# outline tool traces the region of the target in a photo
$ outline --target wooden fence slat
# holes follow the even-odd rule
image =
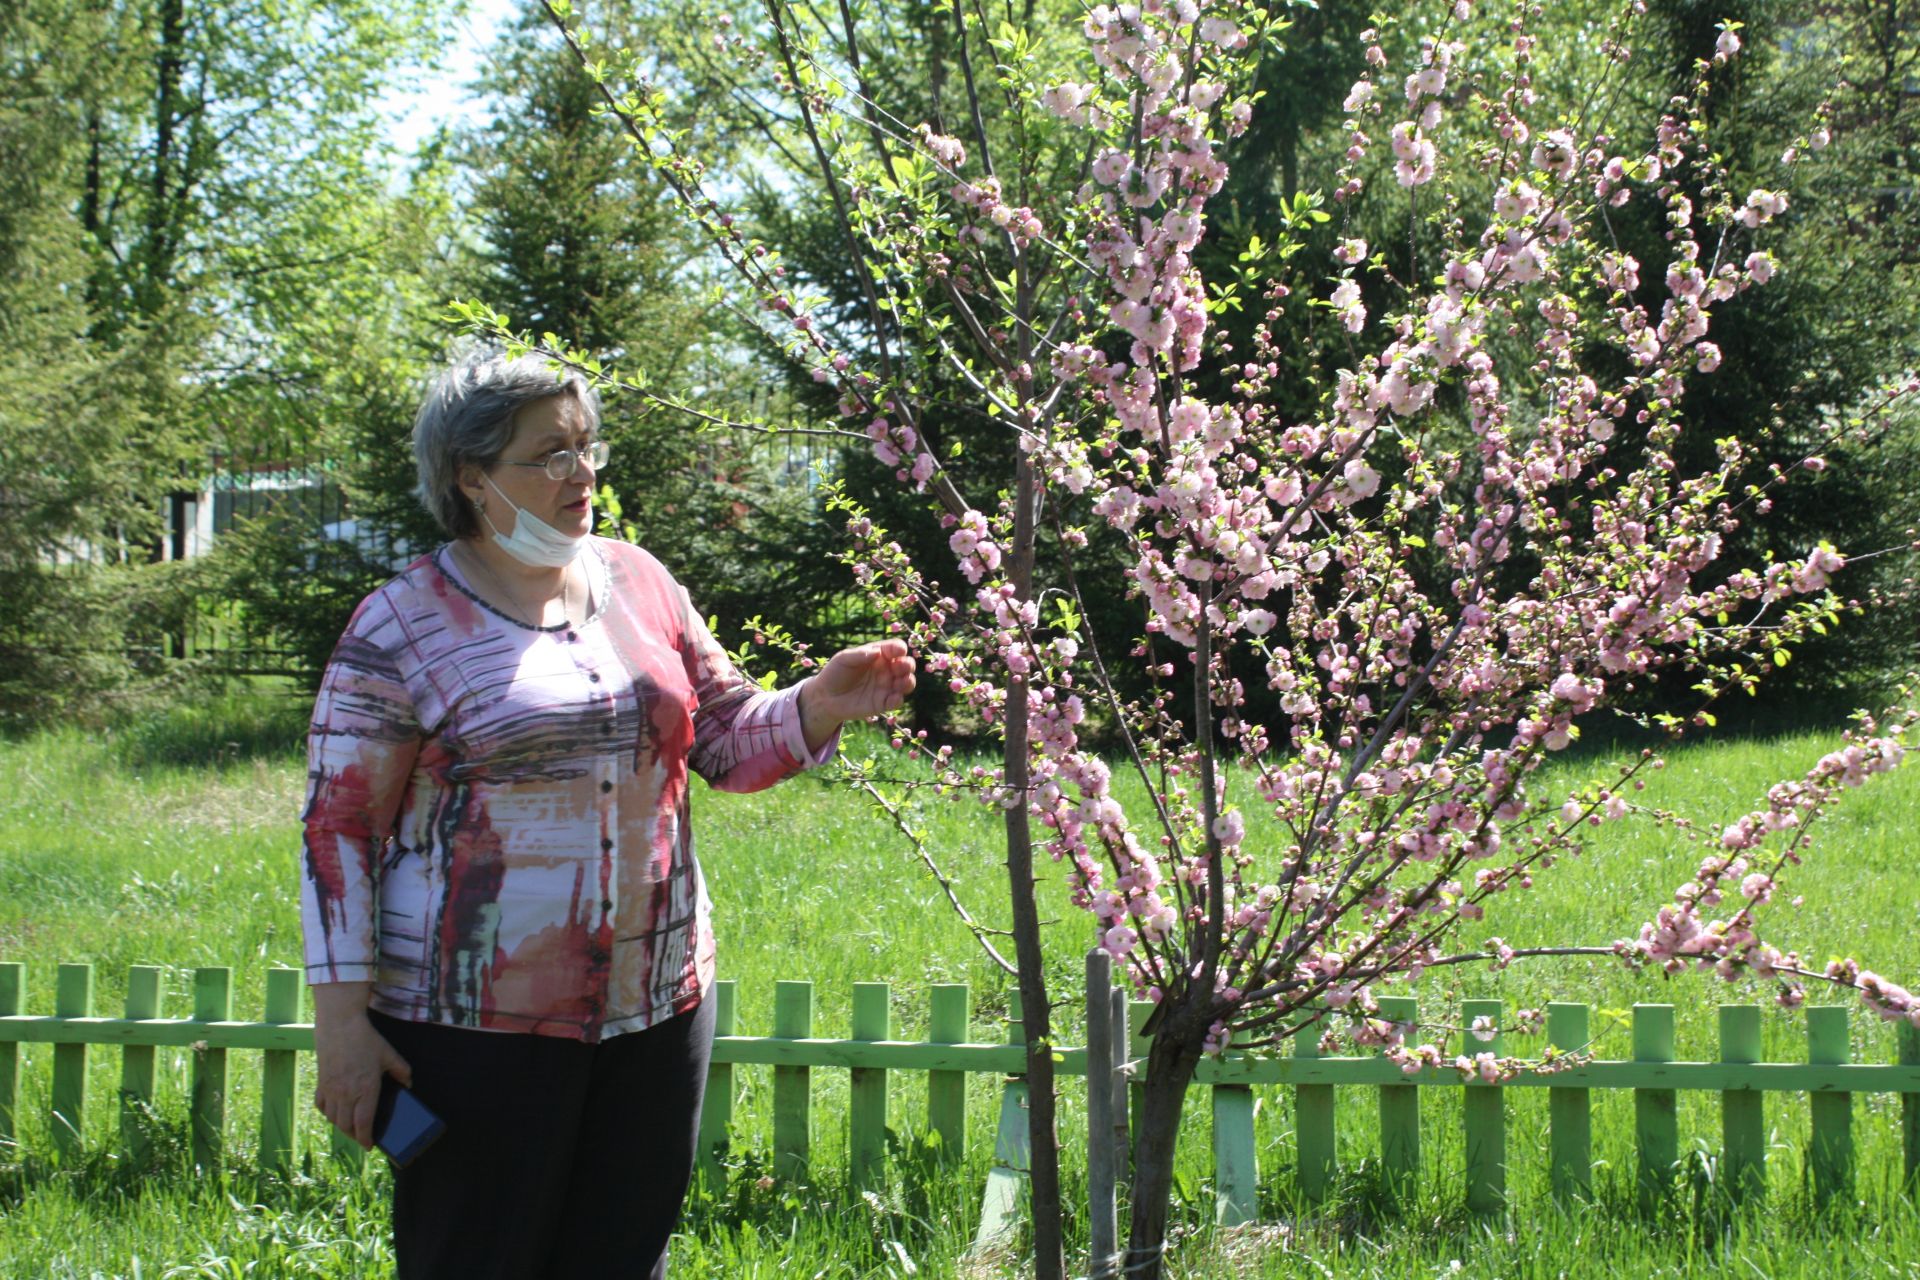
[[[1409,1084],[1384,1084],[1378,1087],[1381,1164],[1386,1190],[1394,1200],[1404,1202],[1412,1197],[1417,1188],[1421,1156],[1419,1088]],[[1396,1023],[1411,1024],[1418,1018],[1417,998],[1407,996],[1385,996],[1378,999],[1379,1016]]]
[[[1591,1196],[1591,1090],[1577,1087],[1554,1087],[1549,1089],[1549,1110],[1550,1178],[1553,1194],[1564,1202]],[[1590,1039],[1590,1010],[1585,1004],[1552,1001],[1548,1006],[1547,1028],[1549,1042],[1555,1049],[1569,1053],[1588,1051]]]
[[[1030,1140],[1027,1118],[1028,1089],[1024,1075],[1010,1076],[1004,1085],[996,1135],[994,1161],[988,1173],[974,1250],[991,1249],[1006,1242],[1016,1232],[1019,1220],[1019,1202],[1030,1175]],[[1008,1044],[1025,1045],[1022,1008],[1019,992],[1010,993]]]
[[[1762,1195],[1765,1185],[1764,1093],[1749,1089],[1729,1089],[1721,1092],[1723,1141],[1722,1182],[1731,1198],[1737,1201]],[[1720,1057],[1723,1062],[1752,1063],[1760,1061],[1762,1038],[1761,1008],[1752,1005],[1726,1006],[1719,1008]]]
[[[1336,1143],[1334,1086],[1325,1084],[1300,1084],[1293,1087],[1295,1115],[1298,1192],[1305,1200],[1316,1203],[1324,1202],[1331,1193],[1336,1170]],[[1321,1057],[1315,1023],[1293,1036],[1295,1057],[1303,1060]]]
[[[966,1138],[966,1075],[965,1071],[933,1070],[928,1073],[928,1129],[940,1137],[942,1159],[956,1161],[964,1158]],[[960,1043],[967,1040],[970,1017],[970,988],[965,984],[934,984],[929,993],[929,1040],[938,1043]]]
[[[1809,1152],[1814,1202],[1819,1208],[1851,1196],[1853,1147],[1851,1134],[1852,1094],[1844,1092],[1814,1092],[1810,1097],[1811,1138]],[[1807,1007],[1809,1061],[1824,1064],[1846,1063],[1850,1060],[1849,1009],[1842,1006]]]
[[[1503,1090],[1499,1086],[1469,1082],[1463,1100],[1463,1123],[1465,1138],[1466,1200],[1469,1211],[1477,1213],[1497,1213],[1505,1204],[1506,1131]],[[1497,1031],[1504,1010],[1501,1000],[1470,1000],[1462,1002],[1464,1053],[1471,1057],[1483,1053],[1502,1054],[1503,1038]],[[1477,1018],[1489,1018],[1497,1030],[1484,1040],[1469,1029]]]
[[[122,1150],[135,1168],[143,1167],[151,1156],[150,1117],[155,1098],[156,1050],[155,1046],[130,1044],[122,1047],[120,1129]],[[160,1017],[162,968],[142,965],[130,967],[125,1005],[126,1017],[130,1019],[147,1019]]]
[[[1129,1000],[1127,1024],[1130,1030],[1126,1040],[1127,1061],[1134,1066],[1128,1073],[1126,1090],[1129,1133],[1139,1132],[1140,1116],[1145,1104],[1145,1080],[1151,1045],[1149,1037],[1139,1033],[1138,1029],[1145,1026],[1155,1006],[1151,1000]],[[1121,1169],[1131,1168],[1131,1143],[1128,1144],[1128,1161],[1122,1162]]]
[[[194,1047],[190,1104],[192,1160],[197,1167],[210,1171],[219,1169],[223,1154],[226,1100],[229,1083],[228,1052],[224,1047]],[[226,967],[204,967],[195,970],[194,1017],[203,1021],[222,1021],[231,1019],[231,969]]]
[[[1085,956],[1086,1093],[1087,1099],[1088,1280],[1114,1280],[1117,1273],[1117,1179],[1111,1110],[1115,1101],[1110,1079],[1101,1068],[1113,1062],[1113,958],[1104,948],[1094,947]],[[1215,1114],[1216,1165],[1220,1164],[1218,1118]]]
[[[1215,1222],[1222,1226],[1237,1226],[1254,1220],[1257,1215],[1258,1164],[1254,1132],[1255,1106],[1251,1085],[1217,1084],[1211,1087],[1212,1129],[1216,1193]]]
[[[290,1050],[269,1050],[262,1053],[262,1091],[259,1142],[259,1165],[265,1172],[284,1177],[293,1168],[297,1055]],[[264,1020],[270,1023],[292,1023],[300,1021],[304,974],[299,970],[278,967],[267,970]]]
[[[343,1172],[358,1174],[364,1167],[368,1153],[342,1130],[329,1124],[329,1158],[341,1167]]]
[[[811,1085],[809,1066],[775,1066],[773,1083],[774,1163],[777,1175],[800,1180],[806,1175],[810,1153]],[[813,986],[809,980],[781,980],[775,983],[774,1036],[789,1038],[810,1037],[812,1032]]]
[[[17,1041],[0,1041],[0,1144],[13,1143],[17,1136],[16,1123],[20,1049]],[[0,1017],[21,1016],[24,996],[24,965],[20,962],[0,962]]]
[[[57,1156],[64,1160],[79,1154],[83,1142],[88,1046],[84,1044],[62,1044],[54,1048],[50,1126]],[[91,964],[62,963],[57,968],[55,1017],[87,1017],[92,1015],[93,969]]]
[[[1678,1154],[1677,1098],[1672,1088],[1636,1088],[1635,1093],[1638,1201],[1644,1212],[1655,1210],[1670,1187]],[[1636,1004],[1633,1008],[1633,1048],[1635,1061],[1656,1063],[1673,1061],[1675,1051],[1674,1010],[1672,1005]]]
[[[857,1067],[851,1070],[849,1117],[849,1168],[853,1186],[861,1191],[884,1185],[888,1110],[888,1073],[885,1068]],[[882,982],[855,982],[853,993],[851,1035],[855,1041],[891,1040],[890,985]]]
[[[1902,1095],[1903,1172],[1904,1186],[1909,1196],[1920,1195],[1920,1095],[1909,1093]],[[1898,1060],[1901,1065],[1920,1066],[1920,1029],[1907,1022],[1897,1027]],[[4,992],[4,977],[0,975],[0,992]],[[0,1105],[4,1105],[5,1094],[0,1092]]]
[[[1116,982],[1111,994],[1110,1029],[1112,1048],[1112,1069],[1111,1073],[1114,1164],[1117,1181],[1127,1181],[1131,1175],[1130,1117],[1128,1104],[1131,1072],[1127,1070],[1132,1039],[1129,1026],[1135,1021],[1130,1018],[1131,1004],[1127,996],[1125,982]]]
[[[703,1099],[698,1138],[700,1168],[709,1189],[717,1195],[724,1186],[725,1172],[723,1158],[729,1147],[734,1101],[734,1066],[729,1062],[712,1061],[709,1065]],[[714,1035],[718,1037],[736,1035],[737,987],[735,980],[718,980],[714,985]]]

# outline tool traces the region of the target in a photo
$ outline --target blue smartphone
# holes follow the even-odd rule
[[[377,1106],[374,1127],[374,1142],[399,1168],[405,1168],[445,1132],[445,1122],[429,1108],[410,1090],[390,1076],[383,1076],[380,1096]]]

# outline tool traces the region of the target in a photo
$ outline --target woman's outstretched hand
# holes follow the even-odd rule
[[[800,701],[804,732],[809,748],[817,751],[843,723],[870,717],[899,707],[915,686],[915,663],[904,642],[892,638],[846,649],[837,653],[802,687]]]

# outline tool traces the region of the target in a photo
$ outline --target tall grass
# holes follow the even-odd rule
[[[1290,1225],[1223,1234],[1204,1228],[1212,1203],[1204,1095],[1194,1093],[1181,1153],[1179,1274],[1398,1276],[1475,1275],[1920,1275],[1920,1229],[1898,1187],[1897,1101],[1879,1096],[1857,1106],[1860,1191],[1856,1204],[1816,1215],[1800,1186],[1806,1100],[1769,1102],[1771,1180],[1764,1210],[1727,1214],[1714,1191],[1717,1101],[1681,1094],[1682,1137],[1700,1150],[1672,1212],[1643,1223],[1622,1186],[1633,1168],[1631,1099],[1595,1095],[1596,1203],[1563,1213],[1546,1194],[1543,1091],[1515,1089],[1509,1115],[1510,1215],[1479,1221],[1462,1213],[1458,1091],[1426,1090],[1420,1200],[1387,1214],[1372,1172],[1377,1126],[1366,1090],[1343,1090],[1339,1110],[1342,1191],[1327,1208],[1291,1202],[1292,1113],[1286,1092],[1261,1090],[1256,1120],[1265,1222]],[[82,960],[96,965],[96,1012],[118,1012],[130,964],[162,964],[167,1015],[187,1012],[194,966],[233,965],[236,1016],[259,1016],[266,967],[299,962],[295,877],[306,705],[289,698],[228,696],[105,735],[60,730],[0,745],[0,959],[27,962],[29,1011],[50,1011],[55,964]],[[68,1169],[52,1164],[44,1124],[50,1054],[36,1046],[24,1054],[20,1147],[0,1156],[0,1276],[387,1275],[383,1172],[341,1178],[320,1161],[286,1184],[260,1182],[250,1165],[259,1086],[251,1055],[236,1055],[227,1170],[193,1176],[182,1167],[189,1051],[162,1050],[154,1166],[129,1170],[116,1158],[118,1054],[94,1051],[85,1135],[91,1155]],[[817,1035],[846,1034],[853,981],[893,981],[896,1036],[924,1035],[928,983],[966,981],[975,988],[974,1039],[1001,1039],[1008,989],[899,839],[856,794],[811,774],[758,797],[697,794],[694,823],[716,908],[722,975],[739,981],[741,1032],[767,1033],[776,978],[814,979]],[[697,1197],[675,1254],[676,1275],[997,1275],[995,1262],[963,1260],[990,1156],[997,1080],[973,1078],[971,1137],[959,1171],[933,1172],[915,1137],[924,1108],[924,1078],[896,1072],[893,1117],[901,1139],[892,1186],[864,1197],[845,1185],[845,1073],[816,1072],[815,1176],[804,1186],[765,1181],[771,1085],[762,1069],[739,1069],[737,1150],[727,1182]],[[1847,799],[1790,885],[1805,903],[1776,912],[1778,940],[1818,959],[1847,952],[1898,978],[1920,971],[1920,886],[1910,848],[1920,825],[1920,779],[1896,774]],[[1463,943],[1500,935],[1515,946],[1605,942],[1632,932],[1692,869],[1701,851],[1670,827],[1630,823],[1602,829],[1592,850],[1496,901]],[[1678,1005],[1680,1057],[1714,1057],[1715,1005],[1766,997],[1700,977],[1635,976],[1606,961],[1573,960],[1435,971],[1414,992],[1436,1014],[1465,997],[1498,997],[1514,1007],[1565,998],[1594,1004],[1601,1056],[1629,1056],[1626,1012],[1636,1000]],[[1705,825],[1751,806],[1771,781],[1803,771],[1832,737],[1804,731],[1676,752],[1640,800]],[[998,827],[992,814],[964,802],[926,804],[917,821],[974,912],[992,925],[1006,917]],[[1055,875],[1041,884],[1066,1041],[1077,1038],[1071,996],[1087,931]],[[1804,1055],[1804,1018],[1775,1011],[1765,1018],[1765,1056],[1789,1061]],[[1888,1061],[1892,1041],[1884,1026],[1855,1016],[1854,1060]],[[1072,1152],[1083,1139],[1078,1085],[1068,1084],[1062,1138]],[[1561,781],[1607,775],[1604,756],[1561,764]],[[325,1151],[320,1121],[307,1114],[302,1149]],[[854,744],[897,773],[882,744]]]

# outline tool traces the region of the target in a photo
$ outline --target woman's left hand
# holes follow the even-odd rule
[[[899,707],[915,686],[915,663],[904,642],[891,638],[839,651],[802,687],[800,703],[805,734],[810,749],[818,750],[844,722],[864,719]]]

